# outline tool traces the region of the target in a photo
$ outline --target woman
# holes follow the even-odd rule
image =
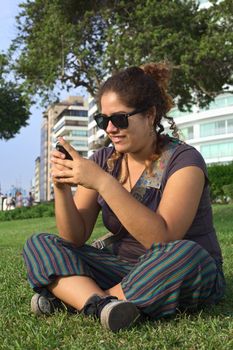
[[[194,148],[173,138],[163,134],[162,117],[169,121],[173,136],[177,134],[175,123],[166,115],[173,105],[167,89],[170,74],[169,67],[162,63],[128,68],[110,77],[101,87],[98,95],[101,112],[95,116],[96,124],[106,132],[113,146],[98,150],[90,160],[84,159],[66,142],[61,138],[60,143],[73,159],[65,159],[64,153],[54,150],[52,160],[52,175],[54,183],[56,222],[60,237],[49,234],[35,235],[27,241],[24,250],[24,258],[27,266],[30,285],[38,293],[33,296],[31,304],[33,312],[37,314],[49,314],[58,309],[78,310],[86,315],[92,315],[98,318],[103,326],[114,331],[131,326],[142,314],[154,319],[175,314],[176,310],[196,309],[205,305],[218,302],[223,297],[225,284],[222,269],[222,256],[213,225],[206,168],[203,158]],[[107,229],[114,234],[104,242],[99,241],[98,248],[85,244],[91,235],[100,210],[102,210],[103,221]],[[73,183],[79,185],[73,198],[70,187]]]
[[[17,208],[21,208],[23,205],[23,197],[21,192],[19,191],[17,192],[16,193],[16,206]]]

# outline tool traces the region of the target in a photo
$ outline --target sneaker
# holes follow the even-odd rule
[[[134,324],[139,319],[140,315],[140,313],[136,306],[131,302],[127,301],[117,300],[113,300],[104,307],[101,312],[100,317],[100,321],[102,325],[103,326],[108,329],[114,332],[116,332],[122,329],[128,328]]]
[[[71,313],[75,313],[75,309],[70,306],[67,305],[57,298],[53,296],[45,296],[41,294],[36,294],[32,297],[31,302],[31,309],[34,314],[38,316],[45,315],[49,316],[57,311],[63,311]]]
[[[140,317],[140,313],[136,306],[132,302],[119,300],[115,297],[109,296],[105,297],[101,297],[97,295],[94,295],[88,299],[83,308],[82,312],[87,316],[93,316],[98,318],[103,326],[108,329],[114,332],[127,328],[134,324]]]

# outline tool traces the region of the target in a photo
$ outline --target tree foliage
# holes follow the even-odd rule
[[[23,92],[21,87],[17,84],[12,82],[5,79],[5,75],[7,75],[7,67],[6,69],[8,63],[6,55],[0,53],[0,139],[3,139],[7,140],[13,138],[19,131],[22,126],[26,126],[28,124],[27,121],[30,115],[29,107],[29,103],[28,99]]]
[[[232,189],[233,183],[233,162],[232,162],[228,164],[216,164],[208,166],[208,176],[210,181],[211,197],[214,202],[218,199],[222,199],[224,196],[224,194],[227,195],[225,192],[229,195],[229,191]],[[233,200],[233,197],[229,196],[232,198]]]
[[[78,0],[26,0],[20,4],[21,10],[17,18],[18,28],[18,34],[12,45],[12,52],[17,52],[17,58],[13,65],[17,73],[24,81],[24,86],[27,92],[32,95],[39,94],[45,97],[60,83],[59,87],[71,88],[83,86],[93,95],[105,77],[117,70],[132,65],[139,65],[146,62],[167,60],[173,65],[173,75],[170,87],[170,91],[176,99],[179,109],[188,108],[194,103],[198,103],[201,107],[206,105],[218,94],[225,91],[232,82],[233,60],[233,32],[232,23],[233,7],[232,0],[211,0],[212,6],[203,9],[199,8],[198,1],[190,0],[143,0],[128,1],[124,0]]]

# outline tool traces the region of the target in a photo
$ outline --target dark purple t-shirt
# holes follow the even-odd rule
[[[163,171],[158,174],[162,176],[155,176],[145,183],[145,177],[140,178],[131,193],[135,198],[149,208],[155,211],[159,204],[168,179],[174,173],[178,170],[187,166],[196,166],[202,169],[206,179],[205,184],[198,208],[197,212],[191,226],[186,233],[183,239],[195,241],[208,251],[218,264],[222,262],[221,250],[218,242],[213,224],[212,212],[209,191],[208,178],[206,166],[204,160],[199,152],[195,148],[184,143],[175,143]],[[144,254],[146,250],[134,237],[129,234],[107,204],[99,194],[98,201],[102,209],[103,222],[107,230],[115,234],[119,232],[124,232],[123,237],[113,245],[114,252],[122,258],[131,261],[136,261],[140,255]],[[114,150],[113,146],[99,149],[91,158],[107,171],[107,166],[106,162]],[[120,169],[122,158],[119,158],[116,162],[111,176],[117,177]]]

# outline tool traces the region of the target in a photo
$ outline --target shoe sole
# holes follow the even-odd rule
[[[116,332],[122,329],[128,328],[134,324],[139,318],[140,317],[140,313],[136,306],[131,302],[125,301],[119,301],[113,301],[105,306],[101,313],[100,318],[101,324],[106,328],[114,332]]]
[[[34,314],[38,316],[45,315],[50,315],[52,314],[50,302],[44,297],[39,294],[36,294],[32,297],[31,302],[31,310]]]

